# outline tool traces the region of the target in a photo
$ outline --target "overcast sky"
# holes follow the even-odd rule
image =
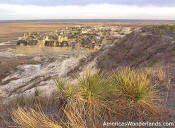
[[[175,0],[0,0],[0,20],[16,20],[49,19],[143,19],[164,20],[175,20]]]

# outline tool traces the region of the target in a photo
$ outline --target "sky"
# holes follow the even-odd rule
[[[163,20],[175,20],[175,0],[0,0],[0,20],[22,20],[45,19],[132,19]]]

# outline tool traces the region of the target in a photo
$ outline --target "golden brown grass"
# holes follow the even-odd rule
[[[14,112],[12,113],[13,115],[12,119],[21,127],[24,128],[63,128],[59,125],[54,121],[49,119],[42,111],[38,112],[33,109],[25,109],[19,108]]]
[[[68,127],[79,128],[91,128],[102,127],[103,122],[108,119],[110,115],[112,117],[111,113],[108,112],[110,111],[107,111],[105,104],[104,105],[102,101],[96,99],[92,100],[88,99],[88,100],[81,99],[77,97],[77,98],[72,99],[66,106],[64,109],[64,112],[68,120]],[[111,117],[110,119],[112,119]]]
[[[149,109],[150,112],[155,112],[156,114],[155,101],[159,99],[158,98],[156,93],[155,85],[153,85],[151,79],[149,79],[147,72],[144,70],[131,70],[130,68],[127,68],[123,69],[119,69],[112,74],[111,78],[113,82],[113,83],[116,87],[117,95],[121,97],[124,97],[131,101],[135,103],[136,107],[138,105],[144,107],[146,108],[144,109]]]
[[[49,119],[42,111],[37,112],[32,109],[26,109],[18,108],[18,110],[13,112],[13,120],[20,126],[27,128],[52,128],[62,127],[83,128],[101,128],[104,121],[145,121],[145,120],[149,121],[158,120],[160,116],[159,106],[158,101],[159,99],[158,92],[156,91],[154,79],[150,75],[149,71],[145,70],[135,70],[128,67],[126,68],[120,68],[112,72],[107,74],[103,73],[92,74],[88,73],[87,75],[82,78],[80,78],[78,84],[79,88],[74,88],[70,87],[66,88],[67,83],[60,79],[56,79],[55,81],[65,101],[61,108],[63,114],[67,118],[61,119],[61,124],[59,120],[59,124],[54,121]],[[161,78],[165,77],[161,73]]]

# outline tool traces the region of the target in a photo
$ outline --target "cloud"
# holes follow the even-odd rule
[[[175,6],[175,1],[173,0],[0,0],[0,3],[3,4],[13,4],[30,5],[40,5],[44,6],[55,5],[81,5],[98,4],[104,4],[104,3],[108,4],[112,4],[127,5],[146,6],[145,5],[162,6]]]
[[[83,6],[78,5],[50,6],[46,6],[26,5],[16,5],[4,4],[0,4],[0,20],[20,20],[26,19],[24,20],[37,19],[144,19],[165,20],[175,20],[175,8],[171,7],[165,7],[145,6],[140,7],[136,6],[121,5],[103,4],[94,4]]]

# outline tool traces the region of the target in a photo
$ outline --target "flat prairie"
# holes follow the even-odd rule
[[[15,22],[11,23],[0,23],[0,42],[6,41],[13,40],[20,36],[22,36],[24,32],[31,32],[36,31],[38,32],[53,31],[57,28],[62,27],[68,25],[65,23],[60,23],[44,22]]]
[[[79,24],[88,25],[118,25],[137,26],[141,26],[155,24],[161,24],[161,22],[157,23],[159,22],[63,22],[41,21],[37,21],[31,22],[27,21],[23,22],[17,21],[19,22],[0,22],[0,43],[3,42],[5,42],[10,40],[14,40],[18,37],[23,35],[24,32],[42,32],[53,31],[57,29],[58,28],[62,27],[75,25]]]

